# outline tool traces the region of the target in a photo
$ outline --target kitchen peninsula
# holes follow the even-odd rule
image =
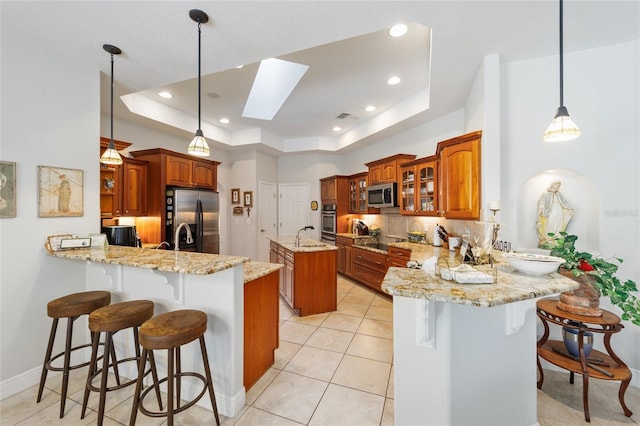
[[[82,249],[53,252],[49,254],[64,259],[86,261],[86,290],[109,290],[112,294],[112,303],[135,299],[147,299],[155,302],[155,314],[180,309],[198,309],[207,313],[209,320],[205,338],[208,349],[218,408],[221,414],[234,418],[245,404],[245,388],[243,384],[243,355],[244,293],[245,281],[252,281],[276,271],[280,266],[268,264],[257,264],[247,269],[251,277],[245,277],[243,265],[251,259],[244,257],[218,255],[181,251],[171,251],[115,246],[110,246],[103,249]],[[202,368],[190,353],[195,347],[186,346],[183,351],[182,361],[184,371],[198,371]],[[183,384],[184,397],[188,399],[201,389],[191,389]],[[166,365],[166,358],[158,352],[156,360],[162,370]],[[116,344],[132,351],[130,339],[123,339]],[[124,376],[135,377],[135,371],[125,371]],[[200,400],[207,409],[207,398]]]
[[[498,263],[497,282],[490,284],[458,284],[432,275],[423,270],[393,267],[389,269],[382,283],[382,289],[393,296],[394,313],[395,421],[397,425],[420,424],[458,424],[531,425],[537,423],[536,372],[536,325],[535,304],[537,298],[577,288],[577,283],[556,273],[542,276],[521,275],[504,263]],[[429,252],[429,246],[424,246],[423,255]],[[416,255],[412,250],[412,260]]]

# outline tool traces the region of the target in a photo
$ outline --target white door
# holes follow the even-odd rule
[[[263,262],[269,262],[270,240],[268,239],[277,237],[277,189],[275,183],[265,182],[260,181],[258,189],[259,199],[259,233],[258,252],[259,260]]]
[[[308,208],[309,202],[309,188],[308,184],[280,184],[279,187],[280,198],[278,207],[279,213],[279,236],[295,236],[299,229],[309,224]]]

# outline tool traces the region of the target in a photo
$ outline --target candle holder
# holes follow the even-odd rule
[[[498,235],[500,228],[500,223],[496,223],[496,215],[499,210],[500,212],[500,209],[490,209],[492,208],[488,209],[491,210],[492,214],[489,218],[489,222],[492,223],[492,238],[491,247],[495,249],[496,243],[498,240]]]

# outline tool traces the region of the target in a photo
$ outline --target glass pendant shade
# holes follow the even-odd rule
[[[551,124],[548,128],[543,137],[544,142],[561,142],[573,140],[578,137],[581,133],[577,126],[571,118],[565,106],[559,107],[555,116]]]
[[[110,141],[109,145],[102,155],[100,159],[100,163],[110,165],[122,165],[123,161],[120,155],[116,149],[113,141]]]
[[[190,143],[188,147],[188,153],[192,155],[206,157],[210,155],[210,149],[207,143],[205,138],[204,138],[202,130],[198,129],[195,134],[194,139]]]

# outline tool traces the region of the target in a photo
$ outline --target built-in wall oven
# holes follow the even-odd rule
[[[336,204],[323,204],[321,212],[321,241],[325,243],[335,245],[336,241],[337,225],[337,219]]]

